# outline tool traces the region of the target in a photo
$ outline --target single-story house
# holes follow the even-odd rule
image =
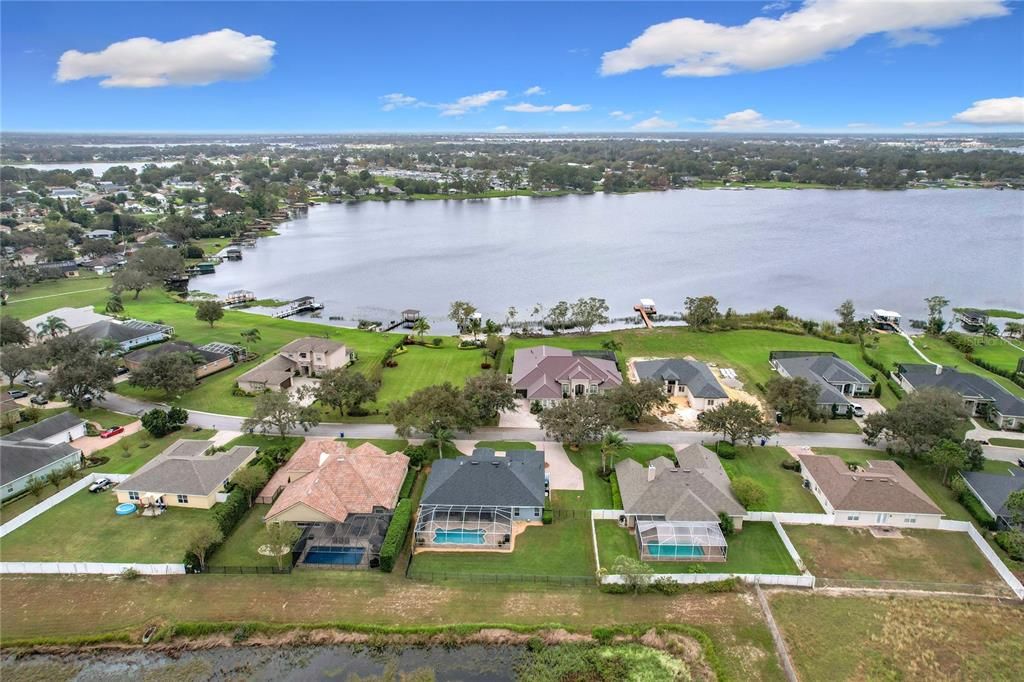
[[[435,461],[425,485],[418,510],[414,534],[416,549],[445,549],[512,550],[514,534],[529,524],[541,523],[546,496],[546,484],[543,452],[524,450],[499,453],[489,448],[476,448],[471,455]]]
[[[624,516],[619,521],[635,533],[640,557],[644,560],[703,561],[724,561],[727,557],[727,543],[719,525],[720,513],[732,518],[735,529],[740,529],[746,511],[733,494],[728,477],[716,455],[700,444],[694,444],[678,452],[678,466],[666,457],[655,458],[645,466],[632,459],[623,459],[616,464],[616,475],[622,500]]]
[[[6,499],[24,492],[30,479],[44,479],[49,472],[69,466],[79,467],[82,457],[81,450],[67,442],[54,443],[31,439],[12,440],[6,437],[0,441],[0,499]]]
[[[342,523],[352,514],[378,514],[393,511],[408,469],[408,457],[399,451],[391,454],[368,442],[351,449],[343,442],[331,439],[308,439],[274,475],[257,497],[257,503],[274,503],[264,520],[269,523],[288,521],[303,525]]]
[[[34,440],[50,444],[67,443],[85,436],[86,432],[86,421],[79,417],[74,412],[66,411],[44,419],[32,425],[9,434],[1,440],[5,443],[26,440]]]
[[[127,263],[127,259],[121,254],[108,254],[83,262],[82,266],[86,268],[91,269],[98,275],[103,275],[115,271],[124,267]]]
[[[621,385],[622,378],[614,359],[614,354],[600,351],[575,351],[542,345],[516,350],[510,380],[517,395],[531,401],[539,401],[545,406],[552,406],[565,399],[597,394]]]
[[[1012,520],[1011,513],[1006,504],[1009,496],[1013,493],[1024,489],[1024,474],[1006,476],[981,472],[962,472],[961,475],[969,489],[987,511],[996,521],[999,530],[1006,530],[1014,526]]]
[[[663,359],[635,362],[634,366],[638,380],[654,380],[662,383],[668,396],[685,396],[692,408],[702,411],[729,401],[728,394],[705,363],[683,359]]]
[[[107,320],[94,323],[78,331],[78,334],[95,341],[110,340],[117,343],[123,353],[139,347],[161,342],[169,338],[173,332],[169,327],[136,320],[131,320],[124,323],[112,320]]]
[[[238,378],[238,386],[243,390],[251,392],[287,390],[291,386],[293,377],[315,377],[329,370],[345,367],[353,361],[353,355],[344,344],[327,339],[314,337],[304,337],[293,341],[282,347],[275,355]]]
[[[873,395],[874,383],[851,363],[830,352],[776,351],[771,351],[769,355],[770,364],[782,377],[793,378],[801,377],[820,387],[818,403],[821,408],[842,415],[846,414],[854,407],[849,398],[857,396],[869,397]]]
[[[75,199],[79,198],[79,194],[76,189],[64,187],[56,187],[50,189],[50,195],[52,198],[63,199]]]
[[[917,528],[937,528],[944,513],[910,477],[895,462],[888,460],[869,460],[865,468],[850,469],[842,459],[833,455],[799,455],[805,486],[814,494],[826,512],[834,517],[834,524],[844,526],[891,526]]]
[[[96,313],[92,306],[85,306],[80,308],[62,307],[23,321],[33,334],[38,334],[39,326],[49,318],[54,317],[61,319],[69,328],[71,332],[76,332],[98,322],[111,321],[112,317]]]
[[[966,410],[972,416],[983,415],[987,410],[989,419],[1001,429],[1014,429],[1024,424],[1024,400],[1013,394],[991,379],[972,373],[961,372],[953,367],[924,364],[899,364],[894,377],[907,392],[926,388],[943,388],[955,392],[963,399]]]
[[[215,444],[212,440],[198,440],[180,439],[140,468],[131,476],[116,486],[115,491],[119,503],[131,502],[142,506],[144,510],[159,514],[168,506],[178,506],[203,509],[213,508],[217,501],[217,494],[224,491],[224,485],[236,471],[255,458],[259,448],[251,446],[235,446],[226,452],[210,453]]]
[[[11,427],[20,421],[23,408],[21,404],[17,403],[13,398],[5,397],[0,400],[0,426],[7,428]]]
[[[147,360],[153,357],[174,353],[185,353],[196,359],[195,374],[196,378],[200,379],[233,366],[234,360],[230,354],[209,350],[184,342],[170,341],[157,345],[133,351],[124,356],[124,363],[130,370],[135,371]]]

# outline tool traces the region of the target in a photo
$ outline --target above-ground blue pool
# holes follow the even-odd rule
[[[697,546],[668,544],[664,545],[654,544],[646,544],[645,551],[653,557],[666,558],[676,558],[683,557],[690,558],[705,556],[702,548]]]
[[[319,546],[313,546],[307,552],[302,563],[309,564],[350,565],[361,565],[365,552],[365,548],[359,547]]]
[[[130,515],[135,513],[136,509],[136,505],[129,503],[122,503],[117,505],[114,512],[118,515]]]
[[[453,544],[476,545],[483,545],[485,542],[484,536],[486,532],[482,529],[471,530],[461,529],[456,529],[444,531],[437,529],[434,535],[434,544]]]

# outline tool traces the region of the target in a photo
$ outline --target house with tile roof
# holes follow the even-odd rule
[[[519,349],[515,352],[510,382],[519,397],[532,401],[538,401],[545,406],[552,406],[565,399],[598,394],[622,384],[622,378],[612,354],[610,358],[600,351],[575,351],[543,345]]]
[[[1013,394],[993,380],[970,372],[961,372],[954,367],[923,364],[899,364],[894,377],[905,390],[912,391],[924,388],[941,388],[950,390],[960,396],[968,413],[972,416],[979,416],[987,414],[987,418],[1002,429],[1012,429],[1024,426],[1024,399]]]
[[[834,517],[834,525],[849,526],[890,526],[914,528],[937,528],[944,513],[912,479],[895,462],[888,460],[869,460],[865,467],[850,467],[838,456],[805,454],[798,457],[806,487],[814,494],[826,512]]]
[[[700,411],[729,402],[728,394],[706,364],[693,360],[671,358],[636,362],[633,364],[638,380],[654,380],[662,383],[668,395],[685,397],[692,408]]]
[[[273,503],[265,518],[266,522],[293,522],[299,525],[343,523],[353,514],[382,514],[394,510],[408,467],[409,458],[402,452],[389,453],[368,442],[352,449],[343,442],[330,439],[307,439],[286,464],[277,471],[257,497],[257,503]]]
[[[820,387],[818,402],[820,407],[840,415],[846,415],[854,406],[849,397],[869,397],[873,395],[874,382],[851,363],[830,352],[775,351],[769,353],[769,363],[781,376],[789,378],[802,377],[812,384]]]

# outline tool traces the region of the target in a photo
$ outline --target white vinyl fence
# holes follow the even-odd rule
[[[794,513],[782,512],[748,511],[744,517],[744,521],[765,522],[773,522],[777,520],[780,523],[794,525],[834,525],[835,517],[829,514]]]
[[[680,584],[700,584],[714,582],[736,578],[746,583],[767,586],[782,586],[811,588],[815,587],[815,577],[809,574],[801,575],[717,573],[697,574],[681,573],[683,574],[656,574],[651,576],[652,579],[668,579]],[[625,582],[625,578],[620,575],[604,575],[601,579],[602,584],[620,584]]]
[[[70,575],[119,575],[128,569],[132,569],[143,575],[185,575],[185,568],[183,564],[147,564],[125,563],[73,562],[0,562],[0,574],[47,574]]]
[[[1019,599],[1024,600],[1024,585],[1006,566],[1000,558],[972,524],[967,522],[942,519],[939,524],[939,530],[966,532],[980,551]]]
[[[103,478],[108,478],[116,484],[128,478],[128,474],[113,474],[89,473],[79,480],[46,499],[41,501],[29,509],[9,521],[0,525],[0,538],[19,528],[35,518],[79,492],[86,489],[96,480]]]

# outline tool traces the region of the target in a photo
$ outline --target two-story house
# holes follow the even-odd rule
[[[238,385],[243,391],[258,392],[266,390],[278,391],[290,389],[294,377],[317,377],[330,370],[345,367],[353,361],[353,355],[344,344],[327,339],[314,337],[303,337],[286,344],[271,358],[238,378]]]

